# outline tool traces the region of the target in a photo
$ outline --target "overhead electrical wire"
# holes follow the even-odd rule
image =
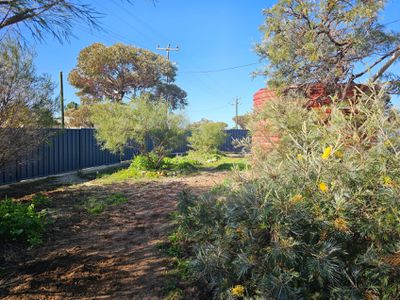
[[[190,74],[204,74],[221,72],[238,69],[247,67],[260,64],[258,63],[260,62],[253,62],[255,63],[250,63],[248,64],[235,66],[218,69],[207,70],[191,71],[182,71],[179,73]]]

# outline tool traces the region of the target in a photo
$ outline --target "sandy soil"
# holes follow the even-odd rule
[[[167,271],[171,268],[169,260],[157,246],[160,242],[164,242],[171,226],[168,215],[175,210],[178,194],[185,189],[195,193],[202,193],[223,180],[226,174],[222,173],[202,173],[194,176],[182,178],[167,178],[155,181],[139,182],[125,182],[109,185],[96,185],[96,181],[44,193],[52,200],[50,210],[53,220],[46,234],[44,244],[31,250],[0,247],[0,251],[3,251],[2,268],[3,277],[0,277],[0,299],[162,299]],[[87,196],[122,193],[129,199],[127,203],[109,208],[98,216],[90,216],[77,205]]]

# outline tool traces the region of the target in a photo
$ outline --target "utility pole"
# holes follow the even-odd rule
[[[170,60],[170,52],[173,51],[180,51],[179,46],[172,48],[170,42],[167,47],[160,47],[160,45],[157,46],[156,50],[166,51],[166,57],[169,62]],[[168,85],[170,80],[168,76],[166,79],[166,82]],[[168,103],[168,101],[169,100],[165,99],[166,103]],[[161,93],[161,98],[163,98],[163,96]],[[167,113],[168,111],[168,104],[167,106]]]
[[[64,101],[63,84],[63,74],[61,70],[60,75],[60,97],[61,115],[61,126],[63,130],[65,126],[64,117]]]
[[[237,96],[234,100],[233,104],[235,107],[235,117],[236,129],[238,129],[238,107],[240,103],[239,104],[239,99]]]
[[[179,46],[177,46],[173,48],[171,47],[171,43],[170,45],[169,43],[167,47],[160,47],[160,45],[158,45],[156,49],[158,50],[165,51],[166,51],[166,55],[168,62],[170,59],[170,51],[179,51]]]

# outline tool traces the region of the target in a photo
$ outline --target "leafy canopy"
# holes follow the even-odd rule
[[[45,140],[46,135],[42,129],[54,124],[53,113],[55,109],[55,100],[53,97],[54,85],[50,80],[48,76],[37,74],[33,62],[33,54],[25,48],[23,49],[13,41],[7,40],[0,43],[0,167],[11,161],[19,160]]]
[[[151,138],[153,145],[153,152],[157,154],[160,158],[164,157],[168,152],[173,150],[184,134],[185,120],[182,115],[169,112],[167,104],[163,102],[158,102],[152,103],[146,95],[141,97],[134,99],[128,104],[112,103],[96,104],[91,107],[91,119],[96,129],[96,136],[99,142],[107,149],[114,152],[121,152],[131,141],[138,145],[141,153],[145,154],[149,152],[148,143]]]
[[[191,148],[198,152],[205,153],[211,153],[218,152],[218,148],[225,142],[226,136],[225,129],[227,125],[222,122],[213,122],[205,120],[206,121],[201,122],[193,129],[192,134],[188,139]]]
[[[0,1],[0,32],[11,31],[15,32],[18,36],[23,38],[22,29],[26,29],[33,37],[39,40],[43,40],[45,33],[49,33],[60,41],[67,40],[71,33],[73,22],[82,22],[96,27],[99,15],[91,5],[85,4],[75,0],[10,0],[6,1]]]
[[[262,42],[256,46],[257,53],[269,63],[263,73],[268,76],[270,86],[280,89],[291,87],[305,87],[310,84],[322,83],[327,87],[337,90],[338,84],[350,83],[376,69],[376,74],[370,77],[373,82],[382,78],[388,68],[400,55],[400,48],[399,35],[385,30],[384,26],[378,22],[378,16],[384,7],[385,0],[316,0],[280,0],[273,7],[264,11],[265,21],[261,29],[264,35]]]
[[[174,99],[168,99],[171,104],[172,108],[186,104],[186,93],[176,86],[163,83],[163,78],[168,78],[169,82],[173,83],[176,73],[176,67],[170,62],[163,57],[148,50],[118,43],[109,47],[99,43],[95,43],[83,49],[80,53],[78,58],[77,65],[70,73],[68,79],[71,84],[79,90],[77,94],[83,103],[94,103],[107,100],[115,102],[122,102],[125,96],[136,96],[145,92],[149,93],[161,89],[161,92],[152,94],[159,96],[151,99],[159,101],[163,94],[161,93],[171,89],[173,93],[167,93]]]

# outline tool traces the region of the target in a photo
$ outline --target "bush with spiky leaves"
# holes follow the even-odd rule
[[[198,198],[191,196],[184,196],[178,205],[179,235],[184,245],[191,245],[193,255],[192,268],[198,280],[206,284],[215,298],[280,299],[400,299],[400,293],[400,196],[400,116],[398,111],[385,109],[383,91],[373,92],[359,96],[357,103],[334,103],[328,115],[323,108],[308,111],[301,107],[301,101],[292,99],[278,99],[268,104],[258,118],[266,120],[266,130],[280,133],[281,138],[279,144],[257,162],[256,178],[233,185],[216,189],[211,193]]]

